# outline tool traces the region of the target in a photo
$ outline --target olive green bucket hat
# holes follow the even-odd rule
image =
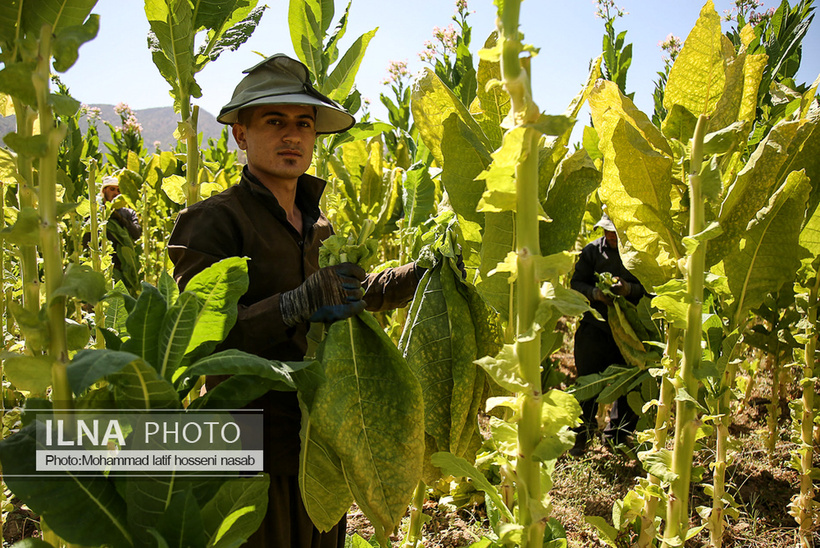
[[[237,122],[239,111],[244,108],[261,105],[282,104],[307,105],[316,107],[316,117],[315,128],[317,133],[337,133],[345,131],[354,125],[356,119],[343,107],[316,90],[310,82],[308,69],[304,64],[283,54],[276,54],[242,72],[246,75],[235,88],[231,101],[222,108],[217,118],[218,123],[233,124]]]

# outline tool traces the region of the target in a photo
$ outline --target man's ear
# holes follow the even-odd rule
[[[245,137],[245,126],[239,123],[235,123],[231,125],[231,130],[238,147],[242,150],[247,150],[247,145]]]

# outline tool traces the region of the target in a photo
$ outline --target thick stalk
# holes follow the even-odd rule
[[[815,356],[817,344],[817,334],[815,330],[817,323],[818,292],[820,288],[820,273],[815,278],[809,294],[808,318],[812,331],[805,345],[803,372],[802,409],[800,436],[801,440],[800,457],[801,468],[800,473],[800,493],[798,498],[797,519],[799,526],[799,538],[802,548],[813,548],[813,526],[816,513],[812,507],[814,496],[814,488],[811,474],[813,467],[814,402],[815,390]]]
[[[5,282],[6,260],[6,249],[5,240],[0,240],[0,333],[2,333],[5,339],[5,334],[9,333],[7,317],[8,317]],[[4,181],[0,180],[0,230],[5,229],[5,185]],[[4,374],[0,368],[0,383]],[[5,350],[5,340],[3,340],[1,345]]]
[[[410,517],[407,534],[402,548],[416,548],[422,539],[421,530],[423,523],[423,507],[426,497],[427,486],[423,480],[419,480],[414,493],[412,503],[410,509]]]
[[[663,548],[683,543],[688,530],[689,516],[689,495],[694,448],[697,429],[697,406],[687,398],[678,398],[676,405],[676,423],[672,470],[677,475],[671,484],[668,503],[666,527],[664,533]],[[698,381],[694,374],[701,360],[702,317],[706,243],[702,241],[688,258],[687,273],[688,306],[687,327],[684,336],[684,353],[680,374],[673,382],[677,390],[685,389],[692,398],[697,397]],[[700,172],[703,158],[703,142],[708,118],[702,114],[698,120],[694,134],[690,162],[689,188],[690,194],[690,217],[689,236],[695,236],[703,230],[704,220],[704,206],[702,197]]]
[[[19,250],[22,290],[22,305],[28,312],[37,313],[40,308],[40,282],[37,261],[37,248],[33,245],[20,245]],[[20,210],[35,207],[34,172],[31,158],[25,154],[17,155],[18,191],[18,199]],[[32,110],[17,99],[12,98],[17,122],[17,134],[23,138],[31,137],[33,133],[33,124],[35,116]]]
[[[92,159],[89,166],[89,172],[87,184],[88,188],[91,227],[90,230],[90,249],[92,268],[95,272],[102,272],[101,265],[101,259],[99,245],[99,227],[96,179],[97,175],[97,161]],[[103,320],[103,305],[101,301],[94,304],[95,343],[95,347],[99,349],[103,349],[105,344],[102,332]]]
[[[39,180],[39,199],[41,252],[43,257],[43,261],[49,331],[49,354],[52,359],[52,400],[55,409],[68,409],[71,405],[71,390],[67,379],[66,368],[68,357],[65,323],[65,297],[53,295],[63,282],[63,261],[58,230],[56,180],[58,147],[65,133],[65,128],[55,128],[51,108],[47,101],[48,97],[50,76],[51,27],[45,24],[40,33],[39,58],[36,71],[32,78],[37,96],[38,110],[41,132],[46,137],[47,149],[46,155],[40,159]]]
[[[768,435],[766,445],[768,457],[771,463],[774,463],[776,444],[778,437],[778,427],[780,416],[780,403],[781,399],[780,394],[781,388],[780,375],[781,371],[779,357],[780,351],[779,339],[774,345],[774,350],[769,357],[769,361],[772,378],[771,400],[768,405],[767,422]],[[776,332],[778,320],[776,311],[771,324],[772,332]]]
[[[157,285],[157,281],[154,279],[155,259],[153,255],[153,240],[149,237],[150,231],[148,224],[150,211],[148,202],[147,189],[147,185],[143,184],[141,197],[142,201],[142,213],[141,217],[142,227],[142,233],[141,237],[142,241],[143,263],[143,278],[146,283]]]
[[[542,547],[547,516],[542,503],[541,474],[540,462],[534,458],[534,451],[541,438],[542,398],[540,372],[540,334],[523,341],[521,335],[531,329],[540,298],[539,285],[535,269],[535,258],[540,254],[538,216],[538,175],[537,132],[528,129],[516,170],[516,208],[517,294],[516,327],[517,331],[516,352],[519,361],[520,373],[527,386],[522,395],[521,419],[518,425],[518,457],[516,465],[519,521],[524,528],[522,547]],[[518,33],[520,1],[513,0],[503,3],[499,43],[501,47],[501,68],[505,87],[511,99],[513,118],[519,127],[537,119],[538,111],[531,99],[529,75],[519,58],[522,48]]]
[[[186,138],[187,158],[186,170],[187,188],[187,206],[192,205],[200,200],[199,169],[199,152],[197,138],[197,131],[199,107],[195,105],[192,110],[192,115],[188,117],[188,111],[191,110],[189,105],[190,98],[181,98],[183,106],[182,111],[182,120],[190,120],[191,130]]]
[[[671,407],[674,400],[675,390],[670,379],[676,377],[679,365],[678,353],[681,329],[669,326],[667,333],[667,345],[665,355],[668,365],[666,374],[661,380],[661,389],[654,430],[653,451],[659,451],[666,446],[671,415]],[[637,543],[637,548],[647,548],[651,546],[656,535],[655,520],[658,505],[660,501],[658,497],[647,495],[641,515],[641,529]],[[649,473],[647,479],[650,486],[661,487],[661,479]]]
[[[712,510],[708,522],[711,543],[714,548],[721,548],[725,525],[724,515],[725,475],[727,464],[727,453],[729,433],[729,427],[732,421],[731,408],[731,390],[734,383],[737,370],[737,364],[731,357],[725,368],[721,387],[723,394],[720,399],[718,413],[722,416],[716,423],[716,452],[713,475],[713,491]]]

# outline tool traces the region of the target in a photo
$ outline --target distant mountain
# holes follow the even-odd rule
[[[179,116],[171,106],[138,110],[133,111],[142,128],[142,135],[145,146],[149,151],[153,151],[155,142],[159,141],[161,150],[170,150],[174,148],[176,143],[173,134],[177,127]],[[121,126],[121,119],[114,111],[114,105],[95,104],[89,106],[99,108],[101,120],[97,121],[101,142],[111,142],[110,131],[103,121],[107,121],[115,127]],[[209,138],[219,139],[222,131],[225,126],[217,122],[214,116],[203,110],[199,110],[198,131],[203,134],[202,142],[205,147]],[[15,116],[9,117],[0,117],[0,138],[16,130],[16,123]],[[80,122],[81,130],[86,131],[87,121],[84,116]],[[229,148],[235,150],[236,146],[231,137],[229,141]],[[101,147],[103,152],[107,151],[106,147]]]

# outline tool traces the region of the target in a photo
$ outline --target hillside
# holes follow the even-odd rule
[[[161,150],[168,150],[173,148],[176,142],[173,135],[179,120],[179,115],[175,113],[172,107],[157,107],[133,111],[143,129],[142,134],[146,148],[153,151],[155,142],[159,141]],[[218,139],[224,126],[216,121],[215,116],[203,110],[199,112],[198,131],[203,134],[203,145],[207,144],[208,138]],[[110,131],[103,121],[107,121],[116,127],[121,125],[120,117],[115,113],[113,105],[95,104],[89,106],[99,108],[101,112],[101,120],[96,121],[99,129],[101,141],[110,141]],[[15,131],[16,127],[15,116],[9,117],[0,117],[0,137],[4,137],[8,133]],[[84,116],[81,120],[81,127],[84,132],[88,123]],[[235,143],[231,140],[229,147],[235,149]]]

